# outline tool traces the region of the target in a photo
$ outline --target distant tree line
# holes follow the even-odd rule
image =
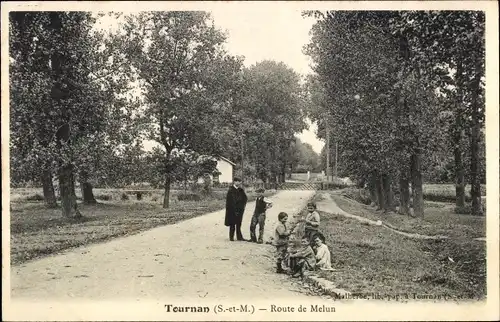
[[[147,182],[164,189],[163,207],[169,207],[170,188],[173,182],[187,183],[206,173],[211,174],[216,171],[214,157],[222,155],[243,166],[243,176],[270,182],[283,182],[287,173],[301,169],[313,169],[317,165],[312,149],[295,138],[295,134],[305,128],[304,117],[305,92],[298,74],[283,63],[264,61],[247,68],[242,65],[243,57],[230,56],[224,49],[226,35],[215,27],[209,14],[204,12],[142,12],[138,14],[94,14],[86,12],[11,12],[9,17],[10,49],[10,161],[12,186],[33,182],[42,186],[47,207],[58,207],[54,186],[59,187],[63,217],[81,216],[76,200],[76,182],[80,183],[84,203],[94,203],[93,186],[122,186],[139,182]],[[116,31],[98,29],[99,22],[104,18],[119,21]],[[143,145],[144,139],[157,143],[152,151],[146,151]]]

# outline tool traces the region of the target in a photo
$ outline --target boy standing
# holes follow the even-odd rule
[[[277,253],[277,273],[286,273],[282,266],[283,261],[286,259],[288,244],[289,237],[291,233],[287,228],[286,224],[288,217],[287,213],[281,211],[278,216],[279,223],[276,227],[275,232],[275,239],[274,237]]]
[[[305,218],[305,237],[307,237],[311,245],[314,241],[314,238],[318,231],[319,226],[320,222],[320,216],[318,212],[316,210],[316,204],[313,202],[309,202],[307,205],[308,212]]]
[[[272,207],[271,201],[264,197],[264,189],[260,188],[256,191],[258,195],[253,216],[251,220],[250,228],[251,242],[256,242],[262,245],[263,241],[263,236],[266,217],[266,210]],[[259,236],[257,241],[255,232],[257,224],[259,225]]]

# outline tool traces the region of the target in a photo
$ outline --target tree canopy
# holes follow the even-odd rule
[[[392,186],[398,187],[405,201],[409,201],[408,184],[412,185],[413,207],[416,215],[423,216],[422,174],[425,169],[431,168],[448,140],[455,149],[455,169],[458,187],[464,188],[462,152],[470,151],[470,177],[473,199],[473,213],[480,213],[479,191],[480,165],[480,130],[484,118],[483,91],[481,82],[484,74],[484,12],[418,11],[330,11],[304,13],[319,18],[312,30],[311,42],[303,49],[313,60],[315,74],[308,79],[309,102],[307,111],[310,118],[318,122],[320,137],[328,130],[339,144],[339,157],[347,173],[368,184],[380,207],[389,210],[393,207]],[[404,201],[399,210],[408,214],[408,207]],[[442,137],[443,129],[449,128],[450,138]],[[470,136],[470,148],[462,137],[466,135]]]
[[[163,205],[168,208],[171,182],[195,181],[202,174],[215,172],[214,158],[223,155],[235,161],[249,180],[260,178],[266,181],[284,180],[289,154],[295,142],[295,134],[303,129],[303,92],[299,75],[282,62],[264,61],[249,67],[243,67],[243,57],[230,56],[225,49],[226,35],[215,26],[209,13],[192,11],[143,12],[129,15],[76,12],[12,12],[10,16],[11,142],[11,166],[13,183],[32,181],[42,183],[47,204],[52,207],[57,206],[52,178],[57,177],[64,216],[79,216],[74,186],[79,181],[85,202],[95,202],[92,192],[93,185],[122,186],[137,182],[146,182],[163,186],[165,193]],[[118,18],[118,26],[115,31],[100,30],[97,26],[101,18]],[[153,140],[157,145],[150,151],[145,151],[143,140]]]

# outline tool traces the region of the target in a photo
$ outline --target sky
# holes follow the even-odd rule
[[[248,66],[267,59],[283,62],[300,74],[304,75],[312,73],[309,57],[303,54],[302,49],[309,41],[309,32],[315,21],[311,18],[303,18],[300,11],[286,6],[270,8],[246,7],[239,7],[211,10],[215,25],[227,32],[228,36],[226,47],[231,54],[245,56],[244,64]],[[297,136],[304,142],[310,144],[316,152],[320,153],[324,143],[316,137],[316,125],[308,122],[309,128]]]
[[[303,54],[302,49],[310,41],[309,32],[315,20],[311,18],[303,18],[300,11],[286,6],[269,6],[265,7],[255,6],[236,6],[227,5],[223,7],[211,8],[210,12],[216,26],[227,33],[226,50],[233,55],[245,56],[244,64],[248,67],[262,60],[270,60],[281,61],[303,76],[312,73],[309,57]],[[302,141],[311,145],[316,152],[320,153],[324,143],[316,137],[317,126],[307,121],[308,128],[297,135]],[[106,17],[100,20],[100,27],[106,29],[117,28],[117,23]],[[149,148],[149,143],[145,142],[145,149]]]

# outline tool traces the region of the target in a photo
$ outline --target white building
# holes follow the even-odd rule
[[[216,169],[220,174],[217,176],[213,176],[212,178],[213,182],[225,183],[229,183],[233,181],[233,171],[235,165],[237,165],[233,162],[221,156],[217,158],[217,164]]]
[[[216,171],[220,173],[219,175],[209,175],[213,183],[231,183],[233,180],[233,171],[234,167],[236,164],[228,159],[221,156],[215,159],[217,160]],[[197,182],[203,182],[203,178],[199,178]]]

